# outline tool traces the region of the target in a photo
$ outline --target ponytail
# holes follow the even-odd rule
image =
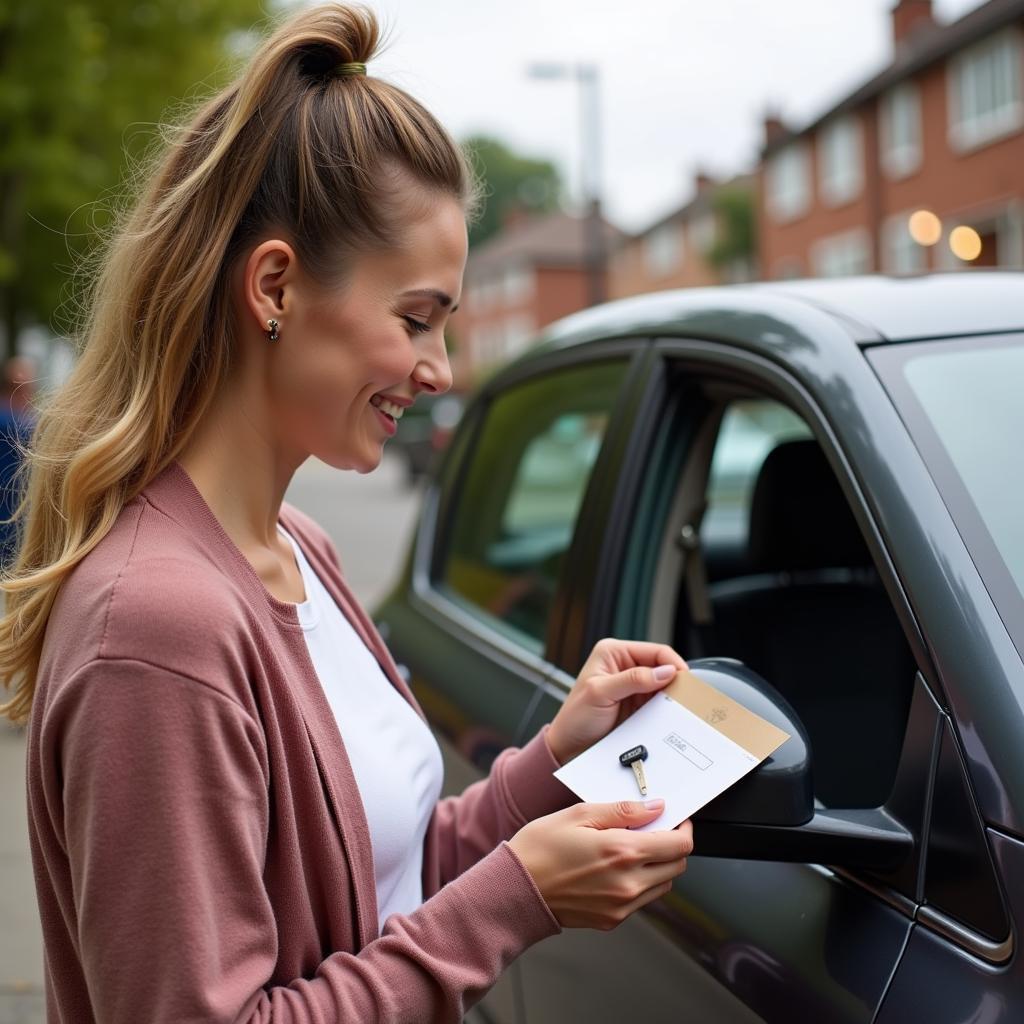
[[[156,155],[141,195],[114,224],[98,254],[76,335],[79,358],[69,377],[40,412],[16,476],[18,539],[14,559],[0,575],[6,602],[0,625],[0,680],[15,693],[0,711],[16,724],[29,718],[47,619],[62,581],[108,532],[123,507],[184,449],[228,375],[234,341],[227,284],[234,261],[269,229],[285,232],[312,276],[326,282],[340,278],[354,254],[395,244],[410,182],[426,198],[442,194],[456,198],[470,220],[479,211],[480,186],[465,155],[431,113],[405,91],[372,75],[372,61],[379,47],[379,26],[370,9],[329,3],[292,14],[265,39],[235,82],[203,104]],[[339,63],[370,63],[368,75],[336,75]]]

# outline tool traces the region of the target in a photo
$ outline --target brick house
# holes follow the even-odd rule
[[[759,255],[762,275],[767,279],[872,272],[902,273],[976,265],[1017,266],[1024,264],[1024,12],[1024,0],[987,0],[953,23],[937,23],[930,0],[899,0],[891,10],[893,58],[888,66],[800,131],[786,127],[774,113],[765,117],[765,138],[757,178]]]
[[[684,204],[624,241],[611,257],[609,271],[609,294],[613,298],[672,288],[710,285],[753,279],[757,268],[751,259],[741,259],[722,269],[714,265],[708,256],[724,230],[714,197],[726,188],[750,194],[756,185],[755,175],[739,175],[727,181],[718,181],[703,171],[695,174],[693,197]]]
[[[563,211],[532,217],[519,212],[509,215],[501,232],[469,251],[459,310],[451,316],[449,332],[455,342],[451,359],[455,389],[471,388],[486,372],[518,355],[541,329],[561,317],[591,305],[591,272],[588,263],[587,219]],[[602,218],[604,250],[610,254],[620,242],[623,233]]]

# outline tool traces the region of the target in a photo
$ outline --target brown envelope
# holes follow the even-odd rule
[[[761,761],[767,757],[787,739],[789,735],[686,670],[680,670],[674,679],[662,691]]]

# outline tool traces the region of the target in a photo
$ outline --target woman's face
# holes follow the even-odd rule
[[[382,397],[406,407],[424,393],[444,393],[453,381],[444,341],[444,324],[459,302],[468,246],[464,213],[455,199],[444,197],[431,202],[429,210],[403,230],[401,248],[358,257],[343,284],[330,289],[312,282],[295,263],[281,272],[254,276],[262,300],[279,303],[280,314],[267,313],[279,320],[279,341],[262,340],[269,348],[266,365],[269,412],[284,450],[300,463],[310,453],[335,468],[368,472],[378,466],[386,440],[394,433],[395,419],[377,407]]]

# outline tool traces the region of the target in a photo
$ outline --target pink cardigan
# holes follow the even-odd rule
[[[31,849],[44,939],[48,1021],[153,1024],[164,1022],[458,1022],[527,947],[563,930],[507,840],[528,821],[578,800],[551,774],[558,765],[546,742],[547,724],[523,747],[503,750],[486,778],[437,803],[424,840],[423,904],[409,915],[393,914],[378,935],[372,850],[364,811],[347,753],[306,648],[294,606],[271,596],[178,462],[172,462],[120,515],[113,528],[65,580],[49,616],[27,744],[27,782]],[[334,545],[313,519],[285,501],[279,516],[403,696],[423,715],[372,623],[344,581]]]

